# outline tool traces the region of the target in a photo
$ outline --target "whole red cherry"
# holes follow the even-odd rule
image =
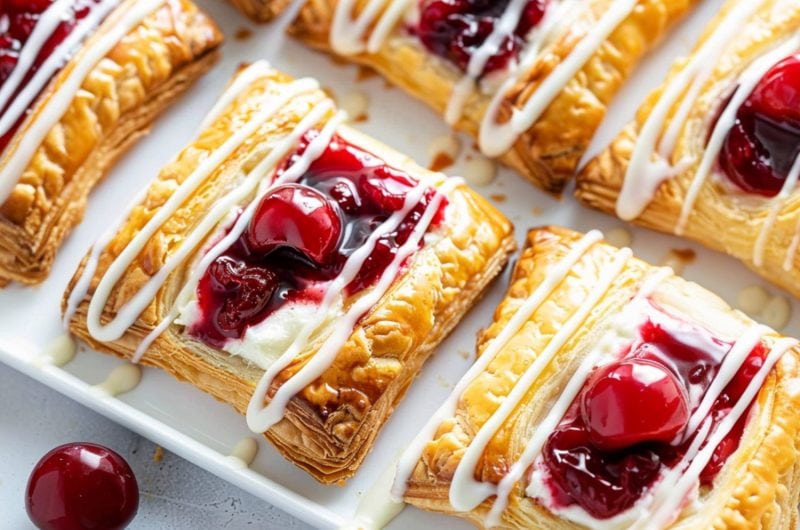
[[[247,241],[252,251],[266,254],[280,247],[291,247],[319,264],[325,264],[337,249],[342,234],[342,221],[334,205],[320,192],[310,187],[298,184],[287,184],[276,188],[263,198],[258,206],[247,230]]]
[[[644,442],[669,442],[685,429],[690,415],[686,390],[669,369],[659,363],[644,359],[632,359],[612,363],[599,369],[591,379],[581,398],[581,414],[588,429],[591,442],[599,449],[606,451],[615,451]]]
[[[117,453],[100,445],[85,443],[73,443],[60,446],[47,453],[35,466],[28,481],[26,493],[26,508],[31,521],[41,530],[113,530],[125,528],[134,517],[138,508],[139,495],[137,481],[127,462]]]

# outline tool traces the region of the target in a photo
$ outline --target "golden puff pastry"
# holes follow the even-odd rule
[[[402,0],[307,0],[289,32],[314,47],[371,67],[442,114],[451,125],[474,136],[483,152],[502,161],[545,190],[559,194],[576,169],[580,159],[605,114],[608,104],[643,55],[650,50],[672,25],[696,4],[696,0],[592,0],[584,3],[567,0],[505,2],[502,10],[469,0],[445,3],[432,0],[416,0],[410,3]],[[499,11],[519,24],[513,34],[503,34],[497,23]],[[443,20],[435,18],[449,12]]]
[[[83,215],[89,192],[125,150],[147,131],[157,116],[215,62],[222,37],[215,23],[189,0],[103,1],[77,4],[62,0],[53,3],[42,12],[18,13],[10,6],[0,13],[14,25],[15,16],[25,16],[36,21],[30,31],[58,35],[62,43],[54,47],[52,38],[45,43],[27,35],[17,35],[14,68],[0,76],[0,260],[0,283],[15,281],[30,284],[42,282],[48,275],[59,246]]]
[[[800,86],[797,53],[800,49],[800,4],[794,1],[776,0],[741,2],[727,1],[689,56],[676,62],[663,86],[652,93],[638,111],[635,121],[623,130],[617,139],[579,175],[576,196],[584,203],[650,228],[687,237],[736,257],[770,281],[800,297],[800,257],[796,251],[800,242],[800,196],[796,190],[797,172],[796,103],[792,98]]]
[[[283,455],[322,483],[342,483],[356,472],[383,425],[434,348],[449,333],[501,269],[515,247],[510,221],[461,182],[423,169],[387,147],[341,124],[344,116],[311,78],[295,80],[259,61],[240,71],[207,119],[203,133],[165,168],[121,226],[113,228],[86,258],[65,295],[64,309],[73,333],[101,351],[162,368],[179,379],[187,381],[246,415],[251,430],[264,434]]]
[[[412,505],[427,510],[460,516],[483,528],[681,528],[797,528],[800,466],[798,462],[800,349],[797,342],[756,323],[699,286],[674,275],[671,269],[653,267],[604,242],[597,230],[584,235],[560,227],[533,229],[492,324],[478,339],[478,360],[399,459],[392,494]]]
[[[290,4],[291,0],[231,0],[233,4],[237,6],[241,11],[257,22],[268,22],[277,16]]]

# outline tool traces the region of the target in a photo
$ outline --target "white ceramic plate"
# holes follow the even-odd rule
[[[158,370],[146,368],[140,386],[117,399],[103,396],[91,387],[101,382],[120,361],[85,349],[62,369],[35,362],[49,342],[60,334],[59,307],[64,288],[86,250],[136,191],[149,183],[162,165],[172,158],[194,134],[205,112],[210,108],[239,63],[263,58],[297,76],[314,75],[339,96],[356,89],[370,95],[369,120],[359,128],[427,164],[427,143],[447,131],[441,120],[425,107],[377,78],[356,82],[356,68],[334,65],[330,60],[282,37],[281,27],[288,17],[268,26],[255,27],[222,0],[197,0],[221,25],[228,38],[222,62],[156,123],[153,133],[131,150],[93,195],[84,222],[74,232],[59,255],[51,279],[40,288],[11,287],[0,292],[0,360],[118,422],[191,461],[317,527],[334,529],[353,515],[360,497],[436,408],[474,359],[475,333],[488,324],[506,286],[506,273],[438,350],[382,432],[360,471],[345,487],[322,486],[278,455],[262,438],[257,459],[249,469],[239,469],[226,457],[237,442],[251,435],[242,417],[188,384],[179,383]],[[623,224],[599,213],[583,209],[566,193],[562,201],[555,201],[507,170],[493,184],[479,189],[514,221],[520,241],[530,226],[558,224],[581,230],[616,228]],[[597,153],[630,118],[646,93],[660,83],[673,58],[688,50],[706,22],[718,8],[722,0],[707,0],[658,52],[649,57],[613,107],[591,151]],[[659,263],[672,248],[693,248],[699,258],[685,270],[685,276],[711,289],[733,304],[741,287],[763,283],[734,260],[671,237],[633,228],[633,248],[640,257]],[[392,524],[391,528],[469,528],[465,523],[409,508]],[[246,40],[233,39],[238,29],[250,28],[254,34]],[[794,318],[786,333],[798,335],[798,318]],[[39,403],[29,403],[31,415],[37,414]],[[447,171],[458,175],[459,164]]]

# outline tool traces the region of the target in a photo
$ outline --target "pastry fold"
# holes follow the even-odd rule
[[[290,4],[291,0],[230,0],[233,4],[249,17],[258,22],[268,22],[277,16]]]
[[[671,152],[652,156],[652,167],[659,165],[668,168],[662,182],[653,183],[654,190],[637,215],[629,215],[627,220],[659,231],[681,235],[734,257],[765,278],[796,296],[800,296],[800,257],[797,253],[797,243],[800,232],[800,195],[795,188],[784,198],[769,199],[737,190],[724,176],[716,159],[700,181],[696,182],[717,118],[740,82],[740,76],[758,61],[795,38],[800,22],[800,7],[794,1],[766,0],[747,5],[756,6],[755,12],[737,27],[735,39],[717,47],[721,52],[712,64],[706,65],[702,72],[705,76],[695,95],[684,91],[686,98],[673,104],[657,131],[659,141],[664,142],[668,132],[674,135]],[[725,30],[724,25],[736,9],[746,6],[734,0],[725,3],[719,13],[707,28],[691,55],[676,62],[662,86],[651,93],[637,112],[635,120],[627,126],[611,144],[578,175],[576,196],[582,203],[612,214],[630,203],[621,195],[625,186],[636,192],[636,177],[626,176],[636,147],[643,138],[642,131],[669,86],[688,73],[691,62],[698,57],[704,47]],[[680,115],[679,104],[685,108],[685,120],[680,124],[673,123],[676,115]]]
[[[587,298],[593,287],[603,282],[603,272],[616,258],[618,250],[600,240],[589,247],[520,329],[502,346],[486,368],[466,388],[458,400],[454,414],[445,417],[423,449],[407,483],[404,501],[421,509],[464,517],[479,527],[489,528],[486,521],[495,497],[491,497],[471,511],[458,511],[451,506],[449,494],[457,467],[483,425],[502,404],[524,372],[546,351],[548,345]],[[795,389],[800,369],[800,350],[793,341],[766,379],[751,410],[738,449],[729,458],[711,486],[701,488],[696,499],[667,527],[684,529],[695,528],[796,528],[798,518],[800,418],[796,413],[800,398]],[[496,486],[509,473],[583,361],[614,327],[613,319],[623,311],[657,268],[631,257],[559,350],[486,446],[474,470],[474,479]],[[493,323],[479,336],[477,347],[479,360],[490,345],[501,334],[534,291],[555,274],[566,256],[580,244],[583,234],[554,226],[530,230],[525,248],[514,270],[506,296],[495,312]],[[667,312],[704,327],[713,333],[738,339],[753,322],[708,291],[669,272],[662,277],[650,298]],[[592,527],[557,516],[544,505],[526,495],[531,468],[511,487],[507,507],[495,528],[521,529],[532,528],[562,529]],[[761,340],[770,347],[784,340],[770,329]]]
[[[436,228],[437,241],[417,251],[377,304],[359,319],[348,339],[323,374],[291,399],[281,420],[265,433],[266,438],[289,460],[323,483],[342,483],[356,472],[382,427],[435,347],[454,327],[504,265],[515,247],[512,224],[485,200],[462,184],[447,193],[448,204],[442,225]],[[114,260],[192,172],[268,103],[279,99],[295,80],[271,68],[266,76],[250,81],[250,86],[233,99],[201,135],[171,162],[151,185],[144,201],[136,208],[101,254],[87,294],[69,323],[71,331],[97,349],[129,360],[146,336],[168,315],[207,242],[197,247],[192,257],[172,272],[149,305],[120,339],[106,342],[94,338],[87,327],[87,308],[101,278]],[[329,103],[323,91],[317,88],[295,95],[209,175],[158,230],[119,279],[103,310],[102,320],[106,322],[153,277],[221,197],[242,182],[244,173],[266,157],[321,102]],[[181,325],[171,323],[147,350],[141,363],[161,368],[180,380],[187,381],[244,414],[264,370],[240,357],[207,345],[191,337]],[[387,147],[341,124],[336,130],[341,137],[417,179],[441,178]],[[336,329],[338,318],[324,324],[307,345],[271,383],[267,394],[272,397],[285,382],[313,360],[325,338]],[[87,258],[71,283],[64,301],[67,308],[70,290],[75,289]],[[319,127],[335,116],[331,105]],[[345,299],[345,308],[355,302]]]
[[[15,281],[27,284],[41,283],[48,276],[55,256],[63,240],[82,218],[90,191],[128,147],[147,132],[158,115],[215,63],[222,36],[214,22],[190,0],[168,0],[147,16],[114,47],[90,72],[65,112],[36,151],[0,210],[0,283]],[[136,5],[136,1],[128,0],[115,9],[48,85],[34,103],[31,110],[0,159],[0,174],[4,173],[18,155],[20,141],[37,123],[74,68]]]
[[[695,5],[697,0],[642,0],[593,53],[576,75],[565,84],[533,125],[519,135],[513,146],[500,160],[546,191],[558,194],[575,172],[580,160],[606,113],[609,103],[641,59],[679,19]],[[347,59],[373,68],[392,82],[443,115],[456,85],[462,79],[463,73],[446,60],[432,55],[400,21],[377,52],[348,55]],[[497,115],[501,121],[506,121],[530,99],[553,71],[568,58],[575,48],[613,4],[615,0],[588,0],[584,6],[572,8],[571,16],[546,44],[531,68],[524,72],[503,99]],[[331,31],[338,0],[308,0],[289,30],[291,34],[313,47],[334,54],[331,44]],[[453,127],[477,137],[483,117],[497,87],[473,92],[465,104],[461,118]],[[360,14],[369,2],[355,2],[355,15]]]

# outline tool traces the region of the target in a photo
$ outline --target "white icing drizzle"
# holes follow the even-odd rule
[[[115,368],[104,382],[93,387],[102,393],[114,397],[129,392],[138,386],[141,380],[142,375],[142,371],[140,366],[134,364],[126,363]]]
[[[566,85],[584,66],[608,37],[631,13],[638,3],[638,0],[616,0],[611,5],[563,61],[549,74],[521,109],[514,108],[511,120],[501,124],[497,122],[500,108],[506,95],[518,81],[518,76],[512,77],[504,83],[491,102],[483,118],[480,129],[479,142],[482,151],[488,156],[496,157],[502,155],[512,148],[518,137],[533,125]],[[529,68],[523,67],[519,69],[519,75],[525,74]]]
[[[274,378],[305,348],[333,302],[356,276],[381,236],[394,230],[421,200],[427,187],[421,182],[406,195],[403,208],[394,213],[372,233],[364,245],[355,251],[347,260],[340,274],[328,287],[321,303],[317,318],[307,323],[284,354],[271,365],[259,382],[247,409],[247,421],[250,429],[256,432],[264,432],[283,418],[287,406],[291,399],[316,379],[331,365],[342,346],[346,343],[359,319],[378,303],[391,286],[405,260],[415,252],[426,233],[444,197],[463,181],[451,178],[440,187],[407,240],[397,251],[392,261],[383,272],[377,284],[359,298],[337,322],[335,328],[324,341],[311,360],[281,386],[266,406],[263,401]]]
[[[233,448],[228,458],[233,465],[240,468],[246,468],[250,466],[256,458],[259,448],[258,441],[251,437],[246,437],[239,441]]]
[[[69,334],[62,334],[50,342],[47,346],[44,353],[44,361],[56,366],[61,367],[72,361],[76,354],[77,350],[77,344]]]
[[[259,194],[243,211],[230,231],[204,255],[200,262],[192,271],[168,315],[140,342],[132,358],[133,362],[138,362],[156,338],[161,335],[178,316],[180,308],[190,299],[207,268],[244,233],[260,201],[271,189],[282,184],[293,181],[302,176],[314,160],[324,151],[338,126],[344,119],[344,115],[338,112],[325,126],[320,135],[313,140],[300,158],[272,183],[264,178],[283,159],[305,134],[319,123],[333,108],[332,100],[326,99],[315,106],[285,138],[271,150],[270,154],[252,171],[246,177],[242,183],[218,201],[200,224],[187,238],[180,250],[171,256],[159,272],[164,279],[156,282],[156,291],[171,272],[187,259],[196,246],[207,237],[210,231],[239,204],[252,194],[259,183],[263,189],[259,190]]]
[[[632,256],[631,250],[626,248],[618,251],[613,261],[603,269],[596,283],[572,315],[558,330],[551,340],[515,384],[500,406],[481,427],[470,443],[460,460],[452,479],[449,494],[450,503],[456,511],[471,511],[490,496],[497,493],[497,487],[493,484],[478,481],[474,478],[475,470],[481,457],[489,443],[511,414],[520,404],[531,387],[553,360],[563,346],[572,336],[622,271]],[[540,426],[539,431],[545,432]]]
[[[662,157],[655,151],[661,129],[675,103],[689,96],[696,97],[700,84],[697,80],[707,78],[727,46],[736,38],[743,23],[759,9],[764,0],[737,3],[719,24],[716,30],[696,52],[691,60],[665,88],[640,131],[630,160],[616,206],[616,213],[622,220],[633,220],[641,214],[652,199],[657,189],[663,181],[684,170],[683,166],[673,167],[666,158]],[[683,104],[674,118],[674,127],[680,128],[689,113]],[[674,133],[670,133],[665,140],[667,144],[674,143]]]
[[[776,221],[781,209],[793,193],[800,176],[800,154],[795,159],[784,183],[778,195],[770,201],[770,207],[765,220],[760,230],[759,235],[754,246],[753,257],[753,261],[755,266],[759,267],[763,266],[763,258],[766,244],[770,233]]]
[[[390,0],[387,6],[385,0],[369,0],[359,15],[354,19],[352,18],[357,4],[357,0],[342,0],[337,3],[330,31],[330,43],[333,50],[337,53],[343,55],[353,55],[365,52],[374,53],[379,51],[389,34],[405,12],[412,0]],[[369,37],[365,39],[366,33],[374,23],[374,27]]]
[[[134,3],[116,20],[114,25],[91,46],[85,48],[69,74],[63,82],[44,104],[36,120],[31,123],[14,147],[7,150],[4,156],[4,165],[0,174],[0,202],[5,201],[17,183],[20,176],[49,132],[58,122],[67,110],[90,72],[126,35],[149,15],[162,6],[165,0],[140,0]],[[97,13],[103,11],[98,5]],[[91,18],[95,11],[84,20]]]
[[[402,500],[409,479],[423,452],[425,446],[434,436],[442,421],[452,416],[462,395],[469,385],[482,373],[501,350],[525,324],[569,273],[571,269],[595,243],[601,241],[603,237],[601,232],[594,230],[588,233],[572,247],[568,253],[549,271],[534,291],[524,302],[501,331],[457,384],[446,400],[431,417],[401,456],[398,462],[396,476],[391,492],[392,499],[396,501]]]
[[[317,90],[319,84],[310,79],[302,79],[283,86],[280,94],[266,93],[261,97],[265,107],[240,128],[217,149],[201,162],[198,166],[172,194],[168,200],[133,238],[109,267],[98,285],[90,302],[87,314],[87,329],[94,339],[104,342],[115,341],[126,332],[152,300],[171,271],[178,263],[178,256],[183,260],[200,241],[184,241],[180,248],[156,274],[119,310],[114,318],[107,324],[101,323],[101,316],[115,285],[136,257],[159,229],[212,173],[267,121],[295,96]],[[191,235],[196,237],[204,228],[206,234],[215,226],[219,219],[213,219],[208,215]]]
[[[240,72],[208,113],[200,126],[200,131],[207,129],[218,119],[231,104],[258,80],[269,76],[273,71],[269,62],[263,60],[259,60],[249,65]]]
[[[771,52],[761,57],[743,72],[739,78],[737,88],[731,99],[717,121],[682,205],[681,213],[675,231],[678,235],[682,234],[701,189],[712,169],[714,164],[718,157],[725,140],[735,123],[738,111],[767,72],[778,62],[800,46],[800,34]],[[797,173],[792,180],[797,181]]]
[[[654,497],[654,504],[632,528],[657,529],[663,528],[678,516],[681,505],[692,490],[697,487],[699,476],[710,460],[718,445],[723,441],[746,411],[759,392],[770,372],[786,351],[796,346],[798,342],[793,339],[779,339],[773,346],[764,363],[750,382],[741,397],[726,416],[720,421],[707,439],[707,443],[694,455],[688,452],[676,469],[686,469],[677,481],[664,480],[658,485]]]
[[[33,100],[38,96],[49,81],[64,65],[73,51],[102,21],[119,4],[119,0],[104,0],[93,7],[87,17],[79,21],[62,43],[48,57],[7,108],[0,116],[0,135],[6,134],[26,111]],[[64,19],[64,14],[72,9],[73,0],[56,0],[41,16],[29,38],[20,52],[17,64],[6,81],[0,89],[0,109],[3,109],[20,86],[46,43]]]
[[[381,530],[404,509],[405,503],[401,501],[393,501],[390,497],[390,490],[395,476],[396,462],[382,470],[374,485],[364,493],[358,505],[354,518],[340,527],[339,530]]]
[[[509,496],[514,486],[523,476],[526,471],[537,458],[548,437],[556,428],[584,386],[589,377],[605,353],[607,337],[603,337],[584,360],[566,385],[562,394],[535,430],[534,434],[526,443],[523,452],[499,483],[497,487],[495,500],[485,522],[488,528],[500,525],[502,515],[507,507]],[[660,268],[646,277],[630,304],[614,319],[622,324],[627,324],[636,319],[637,315],[643,313],[639,304],[649,297],[666,278],[674,274],[670,268]]]

